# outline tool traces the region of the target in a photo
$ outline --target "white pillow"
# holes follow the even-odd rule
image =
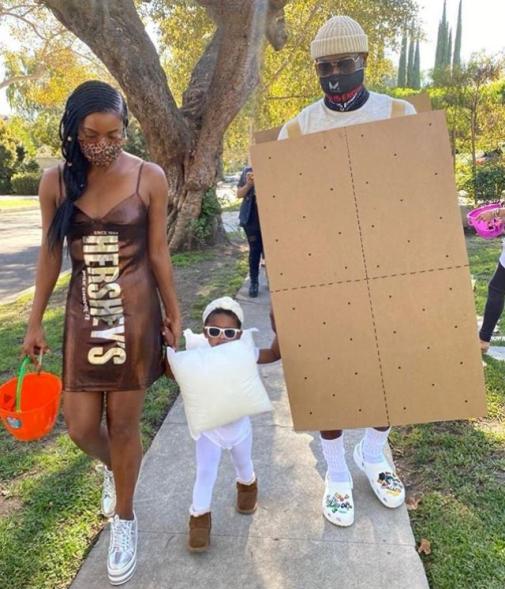
[[[176,353],[172,348],[167,348],[167,356],[171,369],[180,388],[191,435],[195,437],[204,432],[228,424],[241,418],[269,411],[273,409],[260,377],[257,365],[257,352],[252,337],[251,330],[246,330],[241,339],[213,347],[212,348],[204,336],[185,330],[185,334],[188,350]]]

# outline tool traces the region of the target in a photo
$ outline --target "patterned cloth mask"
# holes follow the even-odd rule
[[[109,167],[119,156],[123,149],[124,140],[111,142],[105,139],[98,142],[79,140],[80,147],[83,154],[90,163],[98,167]]]

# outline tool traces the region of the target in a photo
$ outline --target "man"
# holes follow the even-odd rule
[[[394,99],[384,94],[369,92],[364,84],[364,77],[368,54],[368,38],[358,22],[346,16],[336,16],[329,19],[320,29],[311,45],[311,53],[324,97],[303,109],[296,117],[284,125],[279,134],[279,140],[335,128],[381,120],[404,115],[415,114],[415,109],[408,102]],[[342,429],[320,432],[323,452],[327,465],[325,488],[322,504],[323,514],[332,524],[349,527],[354,521],[354,506],[352,494],[352,479],[346,463]],[[385,457],[384,452],[390,429],[386,427],[366,428],[364,437],[354,450],[354,459],[358,467],[364,471],[376,496],[386,507],[395,508],[404,503],[405,493],[403,485],[397,476],[394,468]]]
[[[239,216],[240,225],[243,227],[247,237],[249,246],[249,269],[250,281],[249,296],[254,298],[258,296],[259,286],[259,280],[258,282],[260,261],[263,254],[263,245],[254,184],[254,175],[251,167],[247,166],[243,170],[237,186],[237,197],[242,200]]]

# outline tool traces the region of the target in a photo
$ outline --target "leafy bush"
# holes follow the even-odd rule
[[[503,159],[495,162],[485,164],[477,166],[476,183],[475,181],[476,191],[476,200],[489,201],[497,201],[502,197],[502,193],[505,189],[505,162]]]
[[[476,170],[476,176],[474,181],[471,162],[467,159],[466,161],[457,161],[456,166],[456,181],[458,190],[465,190],[475,202],[489,202],[498,201],[504,198],[502,194],[505,190],[505,157],[495,159],[483,164],[478,164]]]
[[[11,179],[12,193],[19,195],[33,195],[37,194],[41,175],[40,171],[36,172],[21,172],[13,175]]]
[[[10,183],[11,178],[18,160],[18,154],[16,142],[13,135],[7,127],[4,121],[0,119],[0,193],[9,193],[11,188]]]
[[[125,151],[137,156],[146,161],[150,161],[147,145],[140,125],[136,119],[131,119],[127,131],[127,141],[124,147]]]
[[[199,217],[191,223],[192,234],[197,244],[202,247],[212,243],[217,233],[219,218],[221,211],[221,207],[217,197],[215,188],[209,188],[202,199],[201,211]]]

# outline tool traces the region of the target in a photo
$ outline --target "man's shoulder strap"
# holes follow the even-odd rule
[[[393,99],[392,102],[391,114],[391,118],[395,118],[398,117],[403,116],[406,114],[406,110],[404,101]]]
[[[297,118],[293,118],[295,119],[292,119],[286,123],[286,129],[288,137],[289,138],[293,138],[300,137],[302,134],[301,128],[299,122]]]

